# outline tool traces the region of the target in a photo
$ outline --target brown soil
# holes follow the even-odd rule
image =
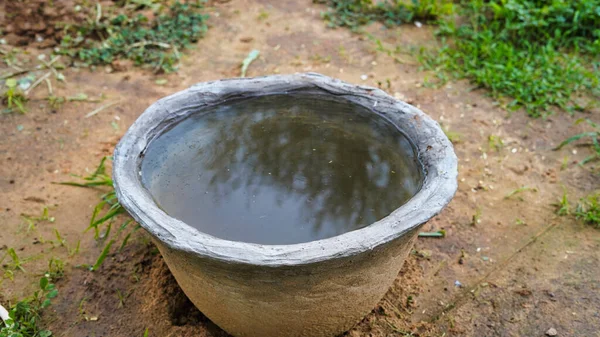
[[[46,316],[56,334],[60,336],[120,336],[143,335],[146,328],[150,328],[155,336],[200,336],[223,337],[228,335],[211,322],[194,307],[181,290],[154,246],[150,244],[139,243],[130,245],[124,250],[103,264],[94,274],[82,268],[74,270],[57,284],[63,289],[68,289],[62,300],[54,305],[52,314]],[[117,315],[106,315],[107,310],[112,311]],[[75,318],[73,320],[63,318]]]
[[[4,0],[0,2],[0,8],[4,9],[0,17],[0,26],[5,34],[4,38],[9,44],[17,46],[31,45],[41,48],[52,47],[59,43],[62,36],[62,29],[65,25],[84,22],[90,12],[86,10],[75,11],[75,7],[78,2],[74,0],[56,0],[52,1],[40,0],[16,1],[8,0]]]
[[[555,217],[553,205],[565,190],[573,201],[598,189],[600,177],[592,172],[593,166],[581,167],[575,163],[589,153],[585,147],[571,147],[557,152],[551,149],[565,138],[585,129],[572,123],[579,117],[560,113],[549,118],[533,120],[518,112],[509,117],[483,90],[473,90],[467,82],[450,83],[438,89],[422,86],[424,78],[432,74],[420,72],[416,61],[406,54],[399,55],[407,62],[398,63],[385,54],[377,52],[372,41],[341,29],[327,30],[320,17],[321,8],[308,2],[231,0],[211,6],[211,29],[195,50],[188,50],[178,73],[160,77],[135,68],[116,73],[78,69],[65,69],[66,83],[53,82],[56,96],[71,96],[84,92],[90,97],[106,96],[104,103],[68,102],[57,109],[48,106],[46,86],[40,86],[31,93],[27,114],[0,114],[0,246],[12,247],[23,260],[26,272],[15,272],[15,278],[1,280],[0,301],[13,300],[30,294],[38,278],[47,269],[49,257],[58,257],[67,263],[64,277],[56,283],[60,293],[43,318],[56,336],[142,336],[147,327],[151,336],[227,336],[196,310],[184,296],[145,233],[140,230],[121,253],[115,247],[99,271],[91,272],[76,265],[94,263],[104,246],[84,230],[102,191],[51,184],[94,169],[102,156],[109,154],[121,135],[145,108],[159,98],[197,82],[239,75],[239,64],[252,48],[261,50],[261,57],[249,67],[249,76],[314,71],[355,83],[376,86],[381,83],[384,90],[416,105],[452,131],[460,133],[462,140],[454,145],[459,159],[459,190],[449,207],[425,226],[424,231],[445,229],[448,235],[442,239],[420,239],[395,282],[378,307],[345,336],[438,336],[543,336],[551,326],[562,336],[596,336],[600,320],[600,231],[581,224],[570,217]],[[432,43],[432,28],[405,26],[390,31],[374,25],[368,30],[385,44],[409,47]],[[56,222],[40,221],[34,231],[26,232],[21,214],[39,216],[46,205]],[[70,257],[65,247],[39,242],[52,239],[56,227],[71,247],[81,239],[80,253]],[[35,66],[38,51],[30,48],[16,57]],[[84,115],[104,104],[120,99],[120,103],[86,119]],[[488,147],[489,135],[500,137],[505,145],[497,151]],[[506,199],[510,192],[522,186],[535,187]],[[169,80],[163,87],[154,83],[159,77]],[[269,14],[267,20],[257,20],[264,11]],[[0,67],[0,75],[11,70]],[[596,115],[585,115],[600,123]]]

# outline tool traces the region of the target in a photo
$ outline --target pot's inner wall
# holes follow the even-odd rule
[[[363,107],[351,103],[328,100],[319,96],[271,95],[230,102],[194,113],[159,136],[149,144],[141,165],[142,181],[159,206],[168,214],[205,233],[227,240],[266,244],[292,244],[328,238],[363,227],[383,218],[409,200],[421,187],[424,174],[411,143],[392,123]]]

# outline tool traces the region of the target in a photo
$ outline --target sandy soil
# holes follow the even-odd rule
[[[145,233],[139,231],[121,253],[114,250],[99,270],[94,272],[76,266],[95,262],[102,248],[90,232],[83,233],[101,191],[53,184],[93,170],[102,156],[109,155],[119,138],[146,107],[159,98],[199,82],[239,75],[239,64],[252,48],[261,50],[261,57],[249,67],[248,76],[311,71],[366,85],[377,86],[419,107],[462,138],[455,146],[459,161],[459,190],[448,208],[424,227],[428,231],[443,229],[448,233],[444,239],[420,238],[390,291],[372,312],[345,336],[479,336],[543,336],[549,328],[555,328],[560,336],[600,336],[600,231],[565,217],[554,216],[554,206],[565,189],[573,201],[595,190],[600,182],[590,166],[582,168],[575,163],[585,157],[588,149],[574,147],[558,151],[550,150],[566,137],[584,129],[572,124],[579,117],[560,114],[544,119],[531,120],[519,111],[510,116],[482,91],[473,89],[467,82],[450,83],[440,88],[427,88],[422,82],[433,74],[421,72],[416,61],[402,53],[402,64],[377,50],[373,41],[345,30],[328,30],[318,14],[323,8],[313,4],[289,0],[276,2],[234,0],[216,3],[211,9],[210,32],[193,50],[188,50],[178,73],[158,76],[136,68],[107,74],[101,67],[94,72],[84,69],[65,69],[66,82],[54,86],[57,95],[70,96],[83,92],[90,97],[106,96],[103,103],[68,102],[58,109],[49,108],[44,85],[34,89],[27,114],[0,114],[0,258],[11,246],[25,262],[26,272],[16,272],[13,280],[0,280],[0,302],[5,303],[30,293],[52,256],[66,261],[65,276],[56,283],[60,294],[44,315],[44,323],[58,336],[142,336],[147,327],[151,336],[228,336],[192,306],[183,294]],[[432,43],[432,28],[408,26],[390,30],[374,25],[368,30],[386,45],[415,46]],[[21,214],[39,216],[46,205],[55,222],[39,221],[36,230],[27,232]],[[43,240],[54,240],[56,228],[72,248],[80,239],[80,253],[70,257],[66,248]],[[121,102],[88,119],[83,116],[101,105],[115,101]],[[489,136],[501,137],[505,145],[498,150],[489,147]],[[40,50],[29,48],[29,62],[35,64]],[[508,193],[524,186],[531,188],[507,199]],[[169,80],[165,85],[156,85],[157,78]],[[267,12],[267,20],[258,20],[259,14]],[[599,123],[597,115],[587,116]]]

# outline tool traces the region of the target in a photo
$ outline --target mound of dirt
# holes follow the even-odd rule
[[[147,279],[142,285],[140,291],[146,294],[146,302],[142,310],[146,311],[150,314],[158,307],[163,307],[170,323],[174,327],[181,327],[182,331],[188,330],[195,333],[200,333],[199,336],[228,337],[229,335],[213,323],[197,309],[180,288],[160,254],[152,257],[148,271],[149,275]]]
[[[52,47],[59,43],[62,37],[62,27],[68,24],[83,22],[88,15],[84,9],[77,7],[75,0],[56,0],[52,1],[40,0],[17,1],[9,0],[5,0],[0,2],[0,7],[4,7],[4,10],[0,10],[0,29],[5,35],[1,37],[9,44],[15,46],[34,45],[40,48]]]
[[[48,328],[58,336],[85,336],[89,335],[108,336],[141,336],[147,328],[152,336],[170,336],[231,337],[202,314],[189,300],[180,288],[154,245],[146,245],[130,244],[121,252],[107,258],[99,270],[92,272],[82,269],[75,269],[56,283],[60,295],[64,300],[52,306],[53,312],[48,313],[50,324]],[[55,318],[80,317],[76,322]]]
[[[83,269],[75,269],[66,274],[65,278],[56,282],[62,300],[52,305],[52,312],[44,313],[50,316],[45,321],[51,322],[48,328],[58,336],[141,336],[147,328],[152,336],[165,336],[232,337],[214,324],[195,307],[182,291],[154,244],[130,244],[121,252],[109,256],[98,270],[93,272]],[[352,329],[341,336],[361,336],[384,337],[389,335],[390,328],[420,337],[435,335],[433,326],[429,323],[410,323],[410,312],[417,306],[412,297],[422,291],[419,279],[421,272],[416,256],[410,256],[394,284],[376,308]],[[69,321],[60,317],[78,317],[77,322]]]

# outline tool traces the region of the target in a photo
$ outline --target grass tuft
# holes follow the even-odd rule
[[[119,214],[124,213],[124,209],[118,201],[113,186],[113,181],[110,175],[107,174],[106,169],[106,162],[110,157],[105,156],[101,159],[100,163],[96,169],[91,175],[85,176],[73,175],[81,180],[81,182],[74,181],[62,182],[58,184],[80,187],[84,187],[88,188],[93,187],[108,187],[109,191],[101,195],[101,200],[95,207],[93,211],[89,226],[85,231],[94,230],[94,239],[100,239],[100,226],[115,218]],[[107,205],[109,210],[105,210]]]
[[[600,193],[595,193],[581,199],[580,200],[574,210],[572,210],[565,191],[562,197],[557,204],[555,204],[557,215],[562,216],[574,215],[576,219],[581,221],[586,224],[594,226],[596,228],[600,229]]]
[[[593,194],[585,198],[580,201],[577,206],[574,213],[577,218],[585,223],[593,226],[596,228],[600,228],[600,194]]]
[[[25,105],[27,101],[27,98],[19,88],[16,79],[10,78],[5,81],[4,85],[6,88],[4,92],[0,93],[0,100],[2,104],[6,106],[6,110],[2,112],[10,113],[13,112],[26,113]]]
[[[39,289],[30,297],[22,300],[11,306],[9,310],[9,319],[5,321],[0,320],[0,337],[49,337],[53,335],[51,331],[42,329],[39,325],[41,320],[41,312],[46,308],[51,305],[51,300],[58,295],[58,291],[46,275],[39,280]]]
[[[108,189],[107,193],[102,194],[100,202],[94,207],[89,225],[84,232],[94,229],[94,239],[104,242],[111,236],[111,231],[114,223],[119,215],[126,213],[124,209],[117,199],[113,185],[113,181],[106,168],[107,160],[111,160],[111,157],[106,156],[101,159],[99,164],[92,174],[85,176],[73,175],[81,180],[79,181],[60,182],[59,184],[71,186],[89,188],[104,187]],[[109,253],[112,246],[115,242],[115,238],[128,228],[133,221],[131,218],[127,218],[119,227],[115,234],[112,235],[113,238],[108,241],[95,264],[88,268],[93,271],[99,268]],[[141,227],[137,223],[125,236],[120,246],[118,251],[123,250],[130,239],[132,234]],[[71,249],[67,247],[70,255],[76,254],[79,250],[79,241],[75,249]],[[104,233],[100,235],[101,227],[105,225]]]
[[[576,124],[579,124],[585,121],[585,122],[591,126],[594,130],[589,132],[584,132],[570,137],[559,144],[554,150],[558,150],[565,146],[577,141],[581,139],[588,138],[591,140],[591,146],[594,152],[590,155],[581,161],[580,164],[583,165],[592,161],[600,159],[600,144],[598,140],[600,137],[600,126],[588,119],[580,119],[576,121]]]
[[[565,190],[562,197],[561,198],[557,204],[555,204],[556,208],[556,214],[560,216],[570,215],[570,203],[569,203],[566,190]]]
[[[375,22],[379,22],[389,26],[393,26],[413,22],[418,20],[426,22],[436,20],[438,16],[448,14],[453,11],[453,5],[452,1],[446,0],[416,0],[410,1],[388,0],[375,3],[371,0],[313,0],[313,2],[328,5],[331,9],[321,14],[329,27],[346,27],[356,31],[361,26]]]
[[[523,108],[532,117],[547,116],[557,107],[571,113],[575,111],[587,111],[594,107],[594,97],[600,97],[600,61],[593,57],[600,53],[600,29],[599,0],[555,1],[542,5],[541,1],[523,1],[519,0],[489,1],[462,1],[459,13],[461,20],[450,17],[441,20],[438,34],[442,39],[442,49],[435,51],[422,49],[418,57],[426,69],[435,71],[438,75],[438,84],[443,84],[448,78],[467,79],[479,87],[488,89],[493,97],[503,102],[506,109],[513,110]],[[589,98],[583,99],[577,97],[580,93]]]
[[[77,58],[89,65],[102,65],[109,64],[118,59],[129,59],[139,66],[145,65],[152,68],[156,71],[172,72],[177,70],[177,65],[181,56],[180,51],[198,41],[206,32],[208,28],[206,22],[208,16],[201,13],[201,4],[181,3],[177,0],[169,8],[167,13],[158,15],[152,20],[142,14],[136,13],[121,14],[110,17],[103,17],[100,5],[97,6],[95,20],[90,19],[85,25],[67,27],[67,33],[61,42],[61,53]]]

